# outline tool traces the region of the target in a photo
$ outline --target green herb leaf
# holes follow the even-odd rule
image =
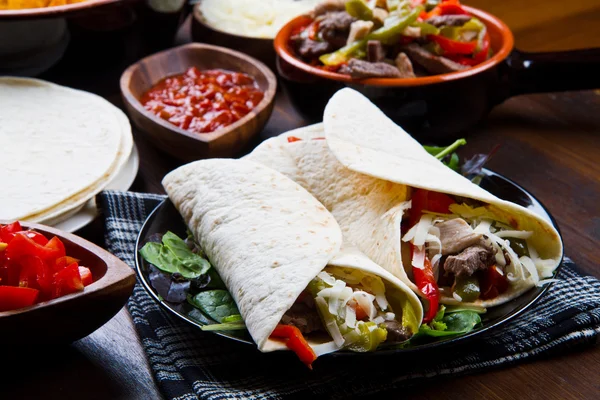
[[[171,232],[167,232],[162,239],[162,244],[151,242],[147,243],[140,249],[140,253],[145,260],[154,265],[159,269],[168,273],[180,273],[184,278],[191,279],[197,278],[212,269],[209,262],[197,254],[193,253],[187,246],[183,240]]]
[[[448,331],[463,333],[470,332],[475,326],[481,322],[481,318],[476,312],[470,311],[463,311],[450,314],[444,317],[443,321],[447,326]]]
[[[218,322],[223,322],[224,318],[240,314],[235,302],[227,290],[209,290],[201,292],[190,298],[187,299],[193,306],[198,308],[211,318]]]

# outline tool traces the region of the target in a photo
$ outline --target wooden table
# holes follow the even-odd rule
[[[600,277],[600,255],[597,250],[600,239],[600,132],[600,91],[524,96],[510,100],[495,109],[484,123],[466,133],[469,143],[461,155],[465,156],[488,151],[496,144],[503,145],[487,167],[518,182],[540,198],[557,220],[564,236],[566,253],[586,272]],[[94,333],[69,347],[45,354],[31,353],[24,349],[22,358],[5,365],[1,387],[2,398],[91,399],[153,399],[161,397],[151,375],[146,358],[127,311],[122,310],[116,317]],[[403,392],[416,398],[539,398],[574,399],[599,397],[600,389],[600,347],[571,352],[465,377],[430,384]],[[486,9],[505,20],[515,33],[517,47],[530,51],[544,51],[593,46],[600,47],[600,4],[595,0],[531,0],[525,3],[515,0],[471,0],[469,4]],[[146,53],[139,45],[141,33],[128,29],[107,35],[87,35],[75,27],[71,46],[64,60],[42,77],[67,85],[98,93],[121,107],[117,78],[126,66]],[[180,163],[160,153],[136,133],[135,137],[141,156],[140,172],[131,190],[145,192],[161,192],[160,179]],[[279,92],[275,111],[260,140],[307,123],[293,109],[283,94]],[[78,234],[102,244],[102,222],[96,221]],[[185,25],[178,41],[187,41],[187,30]]]

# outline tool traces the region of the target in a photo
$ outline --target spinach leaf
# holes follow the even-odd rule
[[[184,241],[171,232],[167,232],[162,239],[162,244],[151,242],[146,243],[139,252],[145,260],[164,272],[181,274],[184,278],[191,279],[197,278],[201,275],[206,273],[212,268],[208,261],[197,254],[193,253],[187,246]]]
[[[447,327],[448,331],[463,333],[470,332],[475,326],[481,322],[481,318],[476,312],[472,311],[463,311],[450,314],[445,316],[443,320]]]
[[[188,300],[193,306],[198,308],[211,318],[220,323],[223,322],[223,319],[235,315],[239,315],[240,313],[235,302],[227,290],[209,290],[201,292],[192,297],[188,298]]]
[[[445,316],[439,321],[434,320],[429,325],[425,324],[421,326],[416,336],[447,337],[467,333],[474,329],[481,321],[480,315],[473,311],[466,310],[454,312]]]

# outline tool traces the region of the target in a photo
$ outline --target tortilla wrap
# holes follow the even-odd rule
[[[3,190],[0,196],[0,219],[12,221],[17,219],[55,224],[81,206],[98,192],[118,173],[129,157],[133,146],[132,132],[127,118],[121,111],[99,96],[34,79],[0,77],[0,141],[5,144],[0,148],[0,157],[3,161],[0,172],[3,178]]]
[[[408,276],[403,263],[401,248],[401,225],[403,214],[409,207],[410,186],[470,198],[489,204],[488,209],[507,220],[516,223],[521,230],[534,231],[531,240],[541,258],[552,260],[552,271],[559,265],[562,255],[562,243],[558,233],[549,222],[525,208],[498,198],[450,169],[425,151],[422,146],[388,118],[365,97],[350,89],[343,89],[334,95],[325,109],[324,123],[288,132],[262,143],[246,158],[267,165],[286,174],[308,190],[331,211],[341,227],[345,243],[356,246],[370,258],[407,284],[416,293],[424,297]],[[447,304],[462,304],[489,307],[501,304],[523,293],[535,284],[532,279],[513,281],[507,291],[494,299],[462,303],[452,297],[442,297],[441,302]],[[290,135],[301,140],[288,142]],[[326,140],[311,140],[322,137]]]
[[[203,250],[223,280],[237,304],[249,332],[261,351],[273,351],[287,348],[282,342],[268,339],[285,313],[309,284],[328,264],[358,269],[381,277],[390,289],[400,291],[410,302],[420,323],[423,311],[419,300],[405,284],[356,250],[349,249],[340,253],[342,237],[338,224],[324,206],[299,185],[278,172],[259,164],[243,160],[214,159],[194,162],[183,166],[165,176],[163,186]],[[329,343],[311,343],[317,355],[336,350]]]

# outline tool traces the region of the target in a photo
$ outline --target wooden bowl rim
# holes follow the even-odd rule
[[[291,31],[299,22],[308,17],[304,15],[295,18],[284,25],[277,35],[274,42],[276,53],[289,64],[307,73],[331,80],[349,83],[358,83],[371,86],[398,87],[404,87],[421,86],[457,80],[469,77],[490,69],[496,66],[509,55],[514,46],[514,38],[510,29],[503,21],[489,13],[475,8],[462,5],[468,12],[483,21],[487,27],[499,33],[502,39],[501,48],[489,59],[478,65],[461,71],[423,77],[411,78],[378,78],[354,79],[346,75],[323,70],[305,63],[294,56],[287,45]]]
[[[130,280],[132,290],[135,283],[135,271],[121,260],[112,254],[98,246],[78,236],[44,225],[33,223],[21,222],[22,227],[28,229],[34,229],[66,240],[84,249],[93,254],[104,262],[106,266],[106,272],[102,277],[91,284],[85,287],[84,291],[70,294],[54,299],[38,303],[28,307],[0,312],[0,318],[4,318],[44,308],[49,308],[63,303],[75,301],[83,297],[92,295],[101,292],[105,289],[117,283]]]
[[[202,0],[194,5],[192,14],[195,20],[205,28],[220,34],[230,36],[235,39],[242,40],[251,40],[262,41],[266,43],[269,42],[273,42],[275,38],[256,37],[237,34],[229,32],[219,29],[208,22],[200,9],[200,7]]]
[[[176,133],[201,142],[208,143],[237,130],[244,125],[257,118],[274,100],[277,87],[277,81],[275,76],[271,70],[262,62],[252,57],[240,52],[223,47],[198,43],[189,43],[153,54],[138,61],[127,68],[123,73],[120,79],[120,86],[122,94],[126,101],[138,112],[144,117],[154,123],[166,129]],[[134,73],[139,69],[141,64],[145,62],[150,62],[155,59],[161,58],[173,52],[182,51],[202,51],[204,50],[210,50],[227,54],[229,57],[241,59],[249,63],[254,65],[267,80],[267,88],[264,93],[264,96],[261,102],[245,116],[233,124],[221,129],[212,132],[199,134],[182,129],[156,116],[144,108],[139,100],[133,95],[129,89],[129,84]],[[258,79],[254,75],[253,79]]]
[[[72,12],[84,10],[96,7],[131,0],[87,0],[82,2],[72,4],[49,7],[32,8],[16,10],[0,10],[0,20],[5,19],[24,19],[46,17],[60,17]]]

